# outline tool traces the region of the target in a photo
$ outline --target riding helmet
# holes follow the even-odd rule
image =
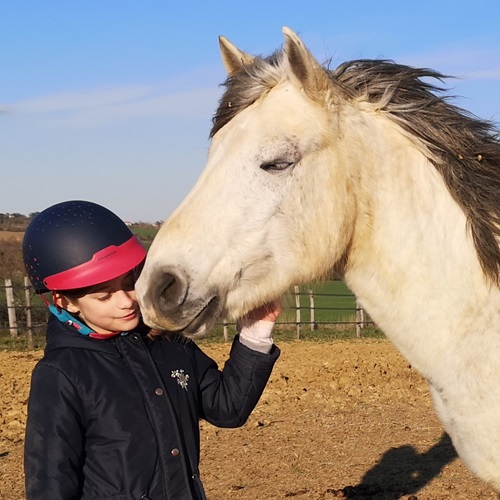
[[[38,293],[50,291],[62,291],[79,289],[105,282],[122,275],[140,265],[146,257],[146,251],[138,239],[121,219],[108,209],[93,202],[74,200],[53,205],[37,215],[29,225],[24,235],[22,252],[25,267],[32,284]]]

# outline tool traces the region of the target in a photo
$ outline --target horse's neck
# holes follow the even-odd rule
[[[415,354],[415,344],[425,342],[446,348],[455,336],[477,328],[477,324],[488,323],[491,327],[500,329],[497,318],[500,305],[498,290],[487,283],[481,270],[463,212],[450,195],[441,177],[423,154],[409,142],[401,141],[400,145],[371,156],[376,162],[361,174],[361,187],[358,197],[358,215],[353,242],[346,269],[346,281],[375,321],[411,361],[423,370],[425,350]]]

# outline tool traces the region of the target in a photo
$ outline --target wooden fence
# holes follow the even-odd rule
[[[33,319],[33,310],[35,306],[32,303],[32,298],[34,291],[27,277],[24,277],[24,281],[22,285],[16,284],[10,279],[6,279],[3,288],[4,293],[0,294],[0,298],[5,296],[5,308],[7,312],[8,325],[5,325],[3,319],[3,313],[0,317],[0,333],[7,329],[11,337],[18,337],[21,329],[25,332],[27,337],[27,343],[28,349],[33,349],[34,344],[33,341],[34,330]],[[19,311],[23,311],[24,325],[18,325]],[[0,302],[0,313],[2,313],[3,306]],[[24,297],[21,299],[20,294]]]
[[[296,286],[291,292],[293,305],[289,305],[279,319],[278,324],[287,327],[294,328],[297,340],[301,337],[301,331],[308,329],[312,331],[316,330],[323,325],[346,325],[355,326],[356,334],[358,338],[362,336],[362,330],[368,325],[373,325],[373,323],[353,294],[323,293],[318,293],[311,289],[305,291]],[[15,338],[22,335],[26,335],[28,349],[33,349],[33,335],[43,335],[49,312],[45,304],[35,292],[26,276],[22,284],[14,282],[10,279],[6,279],[0,286],[0,335],[5,334]],[[335,300],[340,297],[350,297],[352,303],[352,307],[342,309],[346,313],[346,317],[326,318],[318,319],[318,313],[325,315],[325,310],[333,312],[342,308],[335,307]],[[219,324],[223,327],[223,335],[225,340],[229,340],[229,330],[235,326],[234,322],[224,321]],[[321,296],[323,302],[328,301],[329,305],[318,308],[315,299]]]

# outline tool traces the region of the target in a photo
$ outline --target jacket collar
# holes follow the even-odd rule
[[[52,314],[50,314],[47,325],[46,336],[46,346],[45,351],[46,353],[56,349],[69,348],[79,348],[96,351],[112,355],[119,356],[119,353],[116,347],[116,341],[122,337],[111,338],[108,340],[95,339],[78,332],[74,327],[60,321]],[[141,325],[134,331],[142,336],[147,333],[147,329]]]

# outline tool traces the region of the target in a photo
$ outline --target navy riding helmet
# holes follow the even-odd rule
[[[140,265],[146,257],[146,251],[138,239],[121,219],[108,209],[92,202],[75,200],[63,202],[49,207],[35,217],[26,230],[23,241],[23,254],[24,264],[32,284],[38,293],[79,289],[105,282],[122,275]]]

